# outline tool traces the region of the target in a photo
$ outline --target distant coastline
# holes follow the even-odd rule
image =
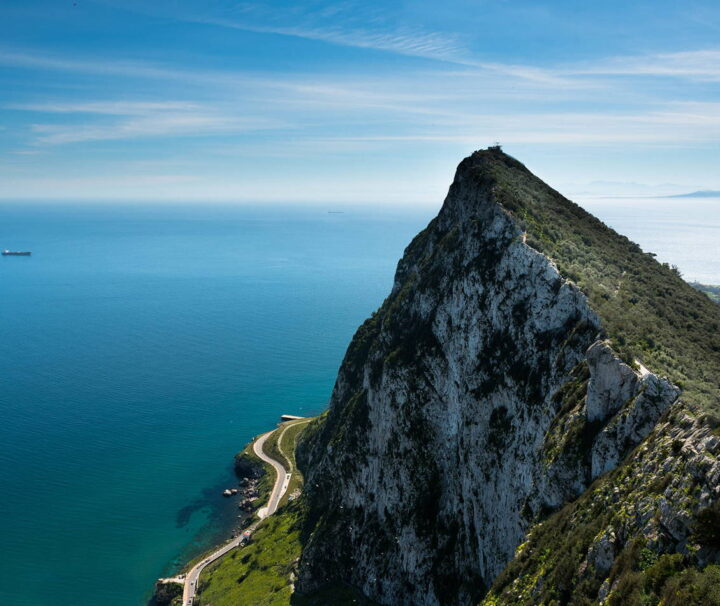
[[[693,192],[664,196],[662,197],[671,199],[680,198],[720,198],[720,190],[700,190]]]
[[[688,282],[692,287],[706,294],[709,298],[717,303],[720,303],[720,285],[712,285],[702,284],[698,282]]]

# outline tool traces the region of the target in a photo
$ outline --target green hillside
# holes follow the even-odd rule
[[[720,412],[718,401],[720,382],[720,309],[708,297],[685,282],[675,267],[657,262],[651,254],[644,253],[638,245],[608,227],[595,217],[548,186],[530,172],[519,162],[495,148],[475,153],[464,161],[470,163],[474,173],[527,231],[527,243],[554,260],[563,275],[577,283],[589,299],[591,306],[599,315],[614,347],[628,360],[637,359],[654,372],[665,375],[684,389],[684,400]]]

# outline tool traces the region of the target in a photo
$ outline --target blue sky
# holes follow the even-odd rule
[[[4,0],[0,8],[0,190],[1,199],[164,200],[222,200],[246,202],[298,201],[436,204],[442,200],[457,163],[471,151],[497,142],[565,194],[658,194],[720,187],[720,5],[715,0],[604,2],[472,0],[377,2],[279,2],[88,0]]]

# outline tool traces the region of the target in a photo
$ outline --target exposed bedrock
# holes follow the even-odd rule
[[[584,491],[595,477],[615,467],[649,432],[678,394],[678,389],[651,373],[643,375],[620,360],[606,341],[598,318],[579,289],[549,259],[528,245],[518,221],[495,199],[492,185],[476,175],[470,158],[461,164],[440,214],[408,247],[398,267],[392,292],[379,311],[358,330],[348,350],[335,385],[326,422],[299,451],[315,526],[302,555],[297,591],[303,593],[337,580],[352,584],[381,604],[434,605],[475,604],[511,558],[532,523]],[[598,563],[605,557],[598,546]]]

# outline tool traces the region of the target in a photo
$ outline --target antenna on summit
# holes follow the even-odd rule
[[[494,145],[489,147],[490,150],[497,151],[502,151],[502,148],[500,142],[496,141]]]

